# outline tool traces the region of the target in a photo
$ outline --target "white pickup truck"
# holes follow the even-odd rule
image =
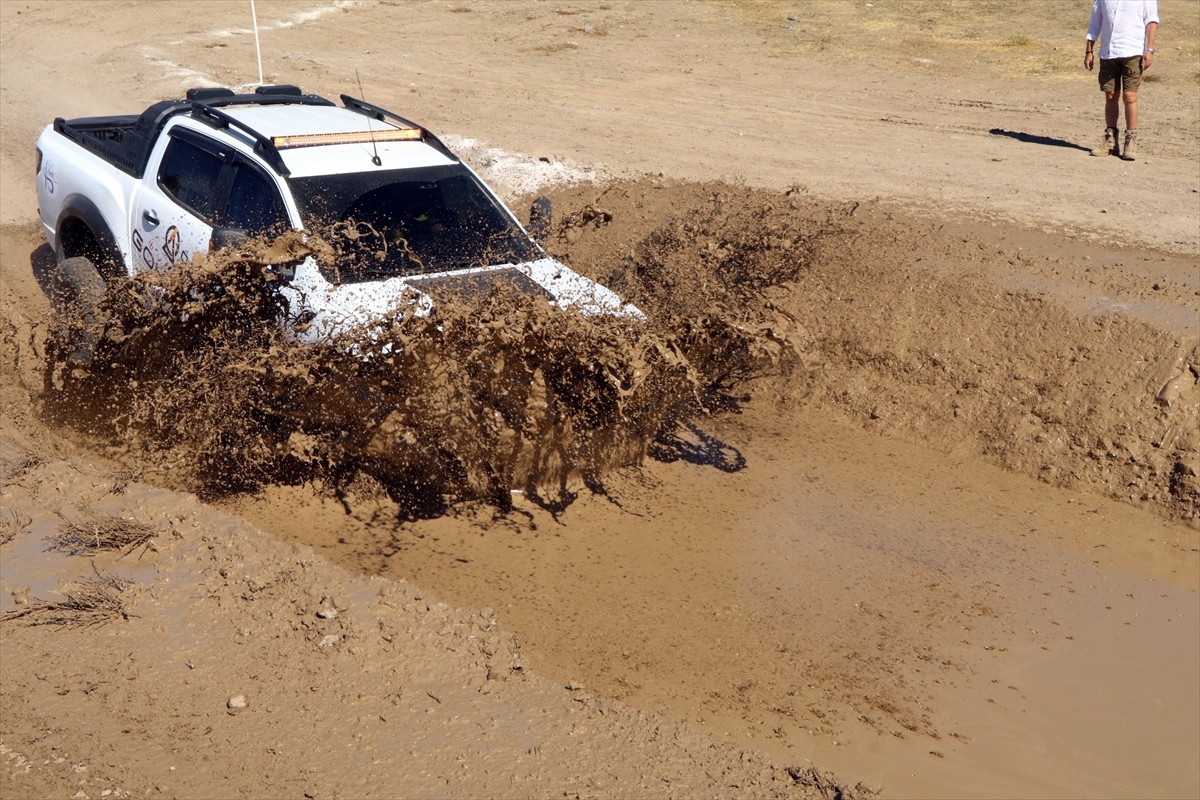
[[[185,99],[158,102],[139,115],[55,120],[38,138],[36,183],[41,223],[67,277],[95,296],[107,282],[145,270],[163,270],[243,236],[269,236],[289,230],[350,233],[333,243],[338,263],[318,263],[311,255],[279,281],[283,325],[300,342],[310,343],[366,325],[408,302],[428,309],[441,292],[469,293],[500,283],[543,296],[562,307],[576,306],[585,312],[643,317],[640,311],[606,288],[550,258],[478,176],[428,130],[384,109],[342,94],[342,106],[291,86],[260,86],[250,95],[214,87],[189,90]],[[369,245],[369,252],[354,252],[355,240]]]

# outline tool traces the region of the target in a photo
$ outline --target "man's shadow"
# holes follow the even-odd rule
[[[1091,148],[1062,139],[1037,135],[1018,131],[1011,131],[1000,128],[992,128],[989,133],[995,136],[1001,136],[1011,138],[1026,143],[1066,148],[1087,151]]]

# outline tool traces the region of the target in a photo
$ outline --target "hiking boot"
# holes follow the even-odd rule
[[[1127,130],[1125,135],[1124,144],[1120,157],[1124,160],[1132,161],[1136,160],[1137,130]]]
[[[1105,129],[1103,141],[1095,148],[1089,152],[1093,156],[1119,155],[1118,149],[1119,129],[1110,127]]]

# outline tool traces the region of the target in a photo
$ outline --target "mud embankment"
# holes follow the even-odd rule
[[[1146,293],[1164,317],[1185,320],[1180,326],[1152,325],[1107,298],[1101,249],[1011,229],[1002,241],[984,226],[972,227],[862,203],[832,206],[807,197],[801,188],[782,194],[725,185],[646,181],[626,185],[584,186],[558,192],[553,199],[566,212],[549,249],[573,267],[634,295],[670,297],[685,312],[691,296],[704,294],[710,276],[741,275],[748,261],[765,265],[751,274],[764,279],[752,288],[775,313],[791,322],[789,338],[804,362],[783,393],[845,412],[872,430],[906,434],[961,455],[975,455],[1053,485],[1071,487],[1158,510],[1195,526],[1200,518],[1200,295],[1185,277],[1192,272],[1182,256],[1162,270],[1185,278],[1145,279]],[[1092,297],[1079,298],[1079,284],[1091,288]]]

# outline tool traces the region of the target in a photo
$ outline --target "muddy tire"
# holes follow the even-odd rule
[[[58,317],[56,336],[60,350],[69,366],[88,366],[94,357],[96,347],[104,331],[104,320],[100,310],[100,305],[106,290],[106,284],[99,271],[87,257],[77,256],[60,261],[54,271],[52,284],[53,300]]]

